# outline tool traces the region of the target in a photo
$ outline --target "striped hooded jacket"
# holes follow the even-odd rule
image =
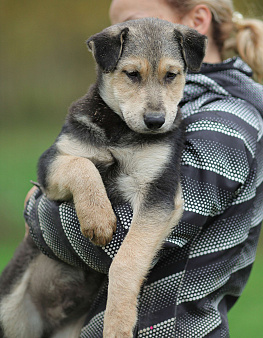
[[[242,292],[249,276],[255,257],[261,222],[263,218],[263,119],[263,87],[251,79],[251,69],[239,58],[233,58],[216,65],[204,64],[199,74],[188,73],[184,97],[181,103],[181,108],[186,124],[186,143],[182,158],[181,179],[184,201],[184,213],[180,223],[167,239],[140,293],[138,312],[138,320],[135,337],[229,337],[227,312],[233,305]],[[69,203],[57,203],[49,201],[38,190],[28,202],[25,212],[25,217],[29,225],[31,235],[40,249],[49,256],[83,268],[87,265],[103,273],[107,273],[109,266],[129,228],[133,212],[128,205],[119,205],[113,206],[118,218],[118,227],[113,239],[106,247],[100,248],[94,246],[80,234],[79,225],[73,205]],[[93,337],[102,337],[103,317],[106,303],[107,285],[102,288],[89,313],[80,338]]]

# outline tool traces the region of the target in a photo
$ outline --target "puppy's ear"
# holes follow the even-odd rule
[[[175,30],[175,35],[180,44],[182,49],[182,53],[187,67],[190,71],[196,72],[200,70],[202,63],[203,59],[205,55],[207,43],[207,37],[199,33],[195,30],[185,26],[179,25]]]
[[[94,35],[87,40],[87,44],[89,49],[92,53],[98,65],[102,68],[103,72],[109,72],[113,71],[116,66],[118,61],[121,56],[123,48],[123,44],[126,36],[130,28],[119,29],[121,28],[114,26],[106,29],[101,32]]]

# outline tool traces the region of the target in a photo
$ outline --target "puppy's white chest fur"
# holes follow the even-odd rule
[[[133,205],[137,204],[138,200],[146,193],[148,184],[160,176],[160,172],[162,172],[167,162],[170,158],[171,148],[168,144],[160,144],[152,145],[150,146],[145,145],[141,146],[134,146],[121,148],[115,147],[110,148],[110,152],[117,161],[120,168],[120,173],[116,180],[116,188],[121,193],[125,200],[129,201]]]

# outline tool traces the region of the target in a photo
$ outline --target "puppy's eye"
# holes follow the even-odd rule
[[[167,82],[170,82],[174,80],[177,75],[176,73],[168,72],[167,72],[164,79],[166,83]]]
[[[128,78],[134,82],[139,82],[141,79],[140,73],[137,71],[127,72],[129,71],[124,71],[124,72],[127,76]]]

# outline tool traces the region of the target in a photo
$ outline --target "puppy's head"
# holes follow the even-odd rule
[[[132,130],[139,133],[163,133],[172,129],[177,112],[177,107],[183,95],[186,71],[199,71],[205,54],[206,37],[194,30],[184,26],[170,23],[159,19],[145,18],[114,25],[91,37],[87,42],[89,48],[92,52],[98,66],[98,84],[101,97],[111,109],[121,117]]]

